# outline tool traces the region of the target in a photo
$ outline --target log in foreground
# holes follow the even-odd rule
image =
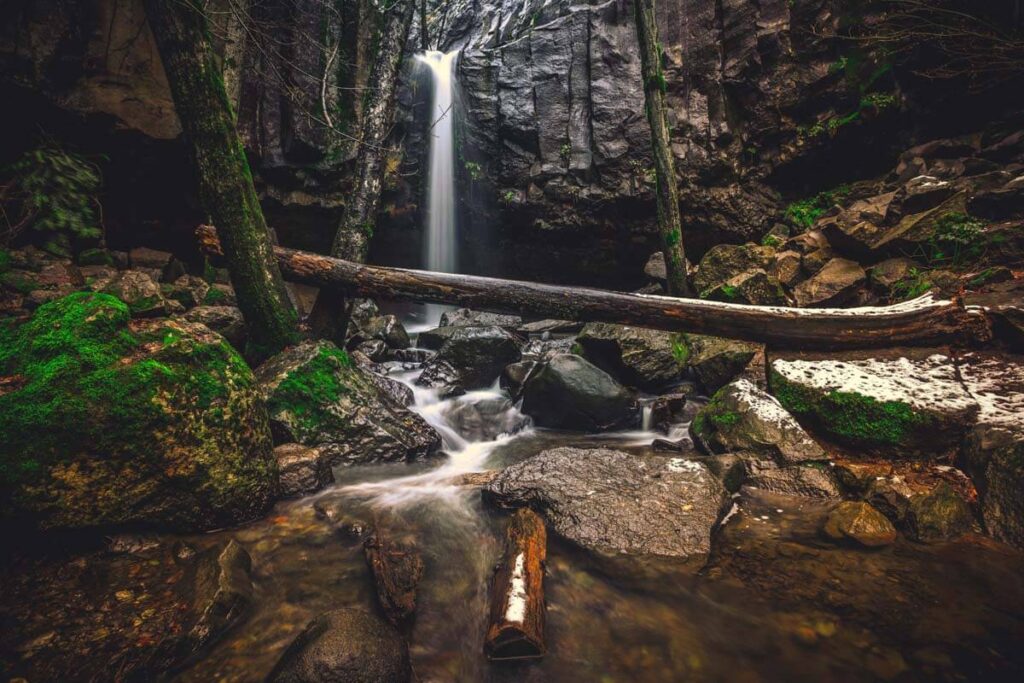
[[[275,246],[274,252],[284,276],[293,281],[334,289],[349,295],[460,305],[476,310],[528,314],[565,320],[607,322],[671,331],[710,335],[760,343],[787,349],[853,349],[948,343],[970,344],[990,340],[991,333],[984,308],[964,305],[958,300],[935,300],[930,294],[892,306],[842,309],[806,309],[771,306],[755,306],[535,283],[486,277],[366,265]],[[220,252],[214,229],[205,225],[197,231],[203,249],[212,255]]]
[[[491,660],[516,660],[542,657],[546,651],[544,639],[545,617],[545,603],[543,589],[544,564],[546,556],[546,530],[540,517],[530,509],[523,508],[516,511],[510,519],[503,558],[495,571],[491,588],[491,606],[489,624],[484,644],[485,653]]]

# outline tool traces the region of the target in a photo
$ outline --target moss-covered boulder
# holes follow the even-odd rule
[[[914,538],[920,541],[939,541],[952,539],[971,531],[974,525],[974,518],[966,501],[948,483],[940,482],[931,491],[911,496],[907,518],[907,523]]]
[[[845,445],[889,456],[904,457],[936,457],[956,448],[977,415],[979,405],[958,380],[956,368],[949,355],[941,350],[897,349],[887,351],[846,353],[823,356],[815,354],[783,354],[771,361],[769,375],[770,390],[787,410],[816,432]]]
[[[741,374],[762,347],[757,344],[704,335],[687,334],[681,336],[681,355],[692,369],[703,390],[710,396]]]
[[[691,422],[690,432],[695,444],[704,451],[713,454],[749,451],[768,455],[780,464],[793,464],[827,459],[825,452],[782,407],[773,397],[759,389],[750,380],[740,379],[720,389]]]
[[[588,360],[626,384],[648,390],[655,391],[681,379],[686,367],[687,353],[685,344],[680,334],[631,326],[602,323],[588,323],[582,330],[576,340]]]
[[[410,460],[432,454],[441,446],[441,437],[423,418],[411,411],[380,387],[368,371],[355,367],[347,353],[326,341],[309,341],[293,346],[267,361],[257,369],[256,375],[266,398],[275,440],[279,443],[295,443],[318,447],[330,464]]]
[[[105,527],[119,525],[150,525],[178,529],[204,529],[248,520],[262,512],[270,502],[277,480],[266,411],[250,369],[224,339],[204,326],[184,321],[131,319],[128,305],[111,296],[97,293],[75,293],[42,306],[24,326],[0,329],[0,484],[5,515],[30,516],[45,528]]]
[[[750,244],[741,245],[721,244],[713,247],[704,255],[693,278],[695,289],[702,295],[743,273],[759,269],[764,270],[769,269],[773,263],[775,252],[774,248]]]

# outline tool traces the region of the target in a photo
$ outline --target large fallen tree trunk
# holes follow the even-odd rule
[[[460,305],[476,310],[513,312],[568,320],[608,322],[663,330],[703,334],[762,343],[786,349],[848,349],[932,345],[940,343],[973,343],[989,340],[991,333],[983,308],[966,307],[956,300],[935,300],[929,295],[891,306],[842,309],[807,309],[733,304],[713,301],[616,292],[588,288],[561,286],[476,276],[372,266],[275,246],[275,254],[283,274],[290,280],[336,290],[347,295],[385,298]],[[205,251],[216,254],[219,249],[214,229],[204,226],[197,232]]]
[[[491,590],[491,611],[485,641],[485,654],[493,660],[529,659],[543,656],[546,651],[544,639],[545,617],[545,602],[543,590],[544,564],[546,556],[546,532],[543,521],[535,512],[522,507],[513,514],[509,522],[503,559],[495,570]]]

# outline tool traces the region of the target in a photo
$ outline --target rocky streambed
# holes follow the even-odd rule
[[[213,411],[256,391],[267,412],[266,432],[247,432],[247,439],[274,443],[275,480],[254,473],[248,490],[279,499],[253,521],[225,528],[216,522],[267,504],[250,496],[210,497],[201,486],[186,508],[209,516],[167,515],[166,493],[181,477],[166,470],[147,497],[94,469],[93,497],[122,505],[77,505],[52,475],[14,500],[33,508],[50,531],[11,533],[13,551],[3,567],[3,672],[31,680],[350,680],[355,671],[384,680],[465,681],[486,680],[1016,680],[1024,668],[1018,644],[1024,636],[1019,471],[1022,366],[1013,354],[932,349],[837,355],[767,353],[756,345],[608,325],[577,325],[455,310],[411,340],[399,320],[366,303],[357,308],[348,354],[324,342],[301,344],[266,362],[250,376],[229,364],[235,393],[210,399]],[[501,552],[508,511],[526,506],[540,513],[550,531],[545,579],[547,655],[530,663],[489,662],[484,654],[490,579]],[[38,312],[101,337],[122,324],[141,339],[148,355],[187,362],[165,349],[211,342],[196,326],[121,321],[116,304],[101,299],[79,320],[61,299]],[[139,519],[168,529],[199,518],[208,533],[125,532]],[[164,439],[139,464],[152,470],[178,448]],[[97,438],[91,426],[83,431],[83,447]]]

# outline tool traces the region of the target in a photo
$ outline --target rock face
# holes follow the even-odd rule
[[[691,422],[690,432],[694,442],[711,454],[750,451],[763,453],[785,465],[826,459],[826,453],[803,429],[775,398],[759,389],[746,379],[740,379],[722,388]]]
[[[622,427],[635,423],[638,418],[633,395],[605,372],[575,354],[557,354],[530,375],[522,389],[522,411],[532,417],[539,426],[586,431],[600,431]]]
[[[703,564],[710,549],[711,533],[726,500],[725,490],[706,467],[697,461],[653,456],[640,457],[608,449],[555,448],[506,469],[484,489],[485,497],[505,507],[530,507],[540,512],[556,533],[592,551],[602,554],[653,555],[683,559],[696,568]]]
[[[866,503],[855,501],[844,501],[831,511],[823,529],[826,536],[836,540],[848,539],[866,547],[878,547],[888,545],[894,542],[897,536],[897,532],[888,518]]]
[[[893,349],[885,352],[832,354],[828,357],[814,357],[811,353],[771,360],[770,381],[771,391],[788,411],[823,434],[848,445],[881,451],[900,457],[919,456],[934,457],[957,445],[974,421],[979,409],[978,403],[960,384],[955,366],[945,350]]]
[[[45,527],[73,528],[127,524],[147,524],[184,530],[203,529],[233,524],[253,518],[268,506],[278,480],[266,413],[257,383],[247,365],[222,337],[199,324],[175,320],[134,321],[126,304],[106,294],[77,293],[44,305],[23,327],[0,331],[0,369],[6,389],[0,396],[0,455],[3,488],[10,512],[29,515]]]
[[[267,679],[268,683],[403,683],[411,679],[411,667],[407,646],[396,629],[373,615],[353,608],[341,608],[323,614],[312,620],[287,649]]]
[[[354,366],[347,355],[330,342],[305,342],[290,348],[265,362],[255,373],[266,398],[275,439],[281,442],[293,442],[318,447],[331,464],[410,460],[432,454],[440,445],[440,435],[423,420],[382,389],[367,372]]]
[[[680,379],[685,366],[685,349],[680,335],[656,330],[604,323],[588,323],[582,330],[576,340],[582,348],[587,359],[626,384],[654,391]]]

